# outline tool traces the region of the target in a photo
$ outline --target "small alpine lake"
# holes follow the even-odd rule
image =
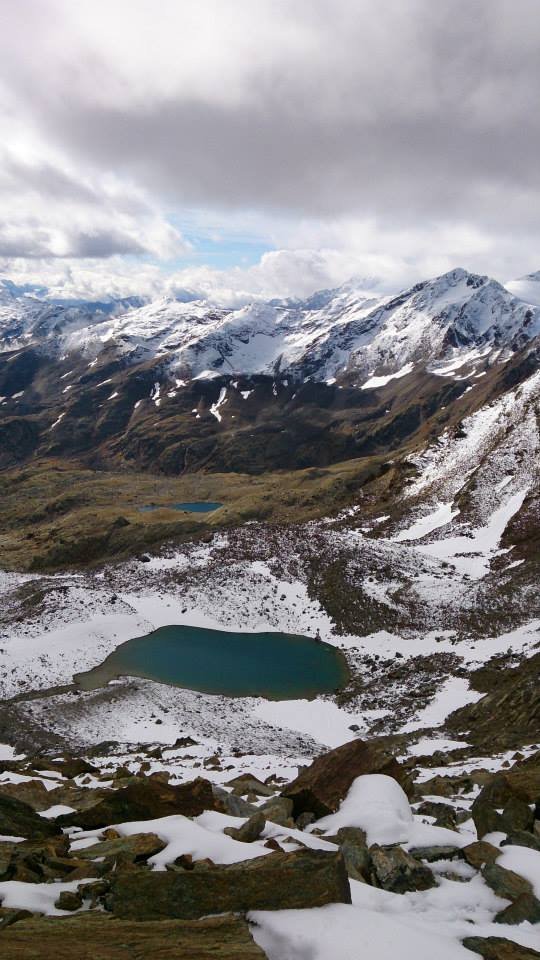
[[[276,632],[247,633],[178,625],[171,625],[159,628],[149,634],[131,639],[120,645],[97,667],[74,676],[74,681],[81,690],[93,690],[120,676],[140,677],[209,694],[218,694],[227,696],[262,697],[273,700],[312,698],[319,694],[332,692],[348,683],[349,671],[343,654],[330,645],[310,637]]]
[[[182,502],[162,504],[149,504],[139,507],[139,512],[150,512],[162,509],[166,509],[196,513],[203,513],[212,512],[224,505],[220,502],[193,501],[195,502]]]

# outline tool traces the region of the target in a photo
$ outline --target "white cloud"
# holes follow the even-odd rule
[[[0,18],[0,177],[0,255],[4,272],[22,272],[77,291],[146,293],[188,286],[224,297],[301,295],[356,275],[379,276],[390,289],[459,265],[505,278],[538,269],[540,206],[537,157],[540,146],[540,116],[535,102],[540,78],[540,8],[536,0],[394,0],[226,0],[44,0],[22,0],[4,6]],[[165,273],[147,260],[178,261],[188,246],[174,225],[190,210],[195,220],[211,219],[224,241],[239,224],[253,224],[274,250],[254,266],[221,271],[203,265]],[[29,45],[28,23],[40,44]]]

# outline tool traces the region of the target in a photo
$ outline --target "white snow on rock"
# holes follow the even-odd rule
[[[360,827],[366,831],[369,846],[374,843],[387,844],[407,842],[413,822],[412,812],[406,795],[400,785],[393,778],[379,774],[358,776],[350,788],[338,811],[317,821],[316,826],[330,835],[334,834],[342,827],[351,826]]]
[[[372,389],[384,386],[392,380],[395,379],[399,379],[411,373],[413,369],[414,364],[411,361],[402,368],[391,374],[377,376],[373,375],[361,385],[361,390]]]
[[[459,509],[454,509],[452,503],[444,503],[438,505],[431,513],[418,519],[407,529],[400,532],[397,536],[390,538],[391,542],[397,542],[410,541],[420,539],[435,530],[451,522],[451,520],[459,514]]]
[[[402,728],[402,732],[409,732],[427,727],[442,725],[451,712],[467,704],[475,702],[482,698],[483,694],[471,689],[467,680],[459,677],[449,677],[438,691],[434,698],[427,706],[415,719],[410,721]]]
[[[259,701],[253,713],[275,726],[284,727],[305,733],[321,743],[333,748],[347,742],[367,729],[365,721],[366,713],[373,719],[384,714],[382,710],[363,711],[359,716],[339,708],[333,701],[319,698],[313,700]],[[359,725],[360,733],[350,730],[351,725]]]

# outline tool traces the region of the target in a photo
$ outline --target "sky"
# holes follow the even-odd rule
[[[388,292],[459,266],[505,280],[540,269],[540,0],[74,0],[0,0],[0,276],[47,285],[57,297],[176,296],[186,289],[231,305],[253,297],[300,296],[353,279]]]

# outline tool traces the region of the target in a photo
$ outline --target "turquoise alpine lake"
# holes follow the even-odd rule
[[[199,502],[184,502],[164,504],[150,504],[142,506],[138,508],[140,512],[148,512],[163,509],[169,509],[197,513],[205,513],[214,511],[220,508],[223,504],[219,502]]]
[[[332,646],[311,637],[282,633],[267,632],[253,633],[226,631],[181,625],[170,625],[158,629],[146,635],[128,640],[113,651],[102,664],[86,672],[74,675],[74,682],[83,690],[95,689],[120,676],[140,677],[205,693],[232,696],[258,696],[274,700],[312,698],[319,694],[331,692],[345,685],[350,677],[344,655]]]

